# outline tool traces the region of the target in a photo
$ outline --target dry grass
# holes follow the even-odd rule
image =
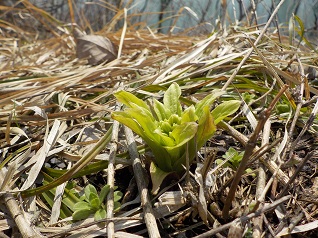
[[[167,87],[173,82],[177,82],[182,89],[184,103],[199,100],[216,88],[222,88],[228,91],[219,101],[235,98],[242,100],[241,112],[221,125],[218,134],[203,148],[196,164],[191,167],[191,186],[182,178],[174,178],[163,186],[158,196],[151,196],[151,201],[154,205],[146,214],[154,216],[163,236],[208,237],[218,233],[224,235],[245,230],[245,234],[273,236],[298,226],[301,231],[308,222],[308,234],[318,234],[312,229],[317,229],[317,159],[316,154],[317,114],[317,53],[307,46],[290,45],[287,39],[267,31],[257,46],[253,45],[261,31],[256,28],[236,30],[232,29],[206,37],[197,38],[178,35],[159,35],[147,30],[134,31],[129,28],[106,34],[115,45],[122,47],[120,41],[124,39],[120,57],[112,62],[91,66],[86,61],[76,58],[76,44],[73,36],[66,27],[58,30],[56,22],[30,5],[32,11],[36,11],[54,37],[37,41],[34,32],[3,23],[4,27],[0,41],[0,160],[1,230],[3,236],[19,232],[26,236],[35,236],[59,237],[80,235],[90,237],[105,235],[106,227],[89,218],[84,221],[72,223],[70,206],[78,199],[78,194],[88,182],[99,187],[107,183],[110,166],[114,161],[115,183],[124,194],[123,209],[112,218],[106,219],[108,224],[114,222],[116,235],[147,236],[147,231],[153,235],[156,227],[144,226],[144,211],[138,198],[134,173],[128,151],[125,130],[111,131],[110,113],[117,109],[113,94],[119,87],[133,92],[141,98],[155,97],[160,98]],[[222,212],[236,168],[218,166],[212,159],[221,159],[230,146],[241,152],[247,148],[255,152],[247,158],[247,166],[253,172],[240,176],[234,198],[230,202],[231,212],[226,220]],[[208,176],[212,182],[204,185],[199,183],[198,176],[193,174],[197,164],[208,165]],[[147,169],[149,155],[141,141],[135,138],[142,163]],[[258,117],[261,111],[269,112],[269,119],[261,129],[253,141],[247,139],[259,131],[256,126],[262,119]],[[55,188],[58,184],[65,184],[66,188],[59,187],[64,194],[62,203],[53,204]],[[277,94],[287,83],[288,87],[281,97],[277,97],[278,102],[272,110],[266,110]],[[38,188],[54,180],[58,181],[50,189],[34,197],[29,195],[39,193]],[[237,68],[248,52],[252,52],[241,67]],[[20,226],[24,222],[30,223],[30,231]],[[118,134],[118,139],[109,143],[111,135]],[[204,196],[199,195],[199,186],[204,186]],[[105,30],[95,34],[106,35]],[[114,152],[114,142],[118,147]],[[67,167],[69,172],[63,175]],[[231,76],[234,80],[229,84]]]

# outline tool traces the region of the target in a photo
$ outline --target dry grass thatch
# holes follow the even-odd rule
[[[155,34],[151,29],[135,31],[125,27],[117,32],[100,31],[95,34],[108,37],[118,48],[118,57],[111,62],[89,65],[87,59],[77,59],[76,54],[76,41],[70,27],[61,27],[38,9],[28,5],[29,10],[36,11],[54,33],[52,38],[38,40],[28,31],[5,22],[1,22],[3,28],[0,40],[0,153],[0,204],[1,236],[4,237],[19,233],[26,237],[93,237],[114,234],[118,237],[158,237],[158,228],[162,237],[208,237],[235,234],[275,236],[305,232],[310,235],[317,235],[317,207],[318,189],[316,140],[317,130],[317,53],[312,45],[299,43],[296,39],[291,40],[265,28],[233,28],[204,37],[193,37]],[[236,115],[219,124],[219,131],[200,151],[197,160],[182,178],[173,177],[163,185],[158,195],[149,194],[148,172],[149,152],[146,145],[128,129],[109,119],[112,111],[121,109],[112,94],[121,87],[144,99],[155,97],[160,99],[171,82],[177,82],[181,88],[184,103],[200,100],[214,89],[221,88],[227,92],[219,101],[235,98],[242,100],[241,109]],[[100,187],[107,183],[123,191],[122,210],[97,223],[92,217],[83,221],[71,222],[72,208],[87,183]],[[230,156],[225,161],[224,156],[231,146],[238,152],[245,151],[241,167],[229,166]],[[205,179],[210,182],[201,183],[196,169],[201,166],[205,169]],[[108,212],[113,210],[111,193],[107,201]],[[223,160],[223,167],[215,161]],[[250,169],[248,173],[243,173],[246,168]]]

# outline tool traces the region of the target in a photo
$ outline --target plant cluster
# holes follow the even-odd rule
[[[186,159],[189,158],[190,164],[195,157],[196,152],[209,140],[216,130],[216,126],[221,120],[237,111],[240,105],[240,101],[236,100],[225,101],[218,105],[211,111],[212,104],[225,92],[218,90],[214,90],[208,95],[196,104],[192,104],[183,110],[182,106],[180,102],[181,90],[177,83],[172,83],[165,93],[163,99],[163,104],[154,98],[147,103],[129,92],[121,91],[115,93],[115,97],[127,107],[123,111],[112,112],[112,118],[120,122],[130,128],[142,138],[150,148],[153,154],[153,160],[151,164],[151,176],[154,186],[153,191],[156,190],[163,180],[169,173],[174,172],[179,173],[183,171],[186,165]]]
[[[94,213],[94,217],[95,221],[106,218],[107,214],[107,210],[104,201],[106,197],[110,190],[110,186],[106,185],[102,188],[100,193],[98,195],[96,188],[92,185],[90,184],[86,186],[84,190],[84,194],[81,198],[82,201],[75,203],[74,207],[73,208],[74,212],[72,215],[73,220],[81,220],[85,219]],[[118,211],[120,209],[120,205],[121,205],[119,201],[122,197],[122,193],[119,191],[115,191],[114,194],[114,211]]]

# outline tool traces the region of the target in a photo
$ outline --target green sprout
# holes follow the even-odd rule
[[[242,97],[243,99],[246,103],[247,104],[248,104],[252,102],[256,95],[255,94],[251,94],[247,92],[243,92],[245,93],[242,93]]]
[[[73,220],[81,220],[85,219],[91,215],[94,214],[94,219],[95,221],[100,220],[106,218],[107,213],[106,206],[104,203],[104,201],[108,193],[109,193],[110,187],[109,185],[105,185],[101,190],[100,194],[98,194],[96,189],[92,184],[91,186],[90,184],[85,187],[84,192],[85,193],[82,197],[83,200],[79,202],[75,203],[74,207],[73,208],[74,212],[72,215]],[[120,209],[120,205],[121,205],[119,201],[122,197],[122,193],[119,191],[115,191],[114,194],[114,211],[118,211]]]
[[[239,152],[232,147],[230,147],[226,153],[222,156],[222,157],[229,162],[223,162],[223,160],[219,159],[216,160],[216,163],[219,164],[223,163],[225,164],[222,166],[226,167],[229,167],[233,169],[233,170],[237,170],[242,159],[244,155],[244,150],[243,152]]]
[[[221,96],[224,92],[220,90],[216,90],[194,105],[192,105],[183,110],[179,99],[181,95],[181,89],[177,83],[173,83],[166,91],[163,98],[163,104],[154,98],[148,104],[127,91],[120,91],[114,94],[118,101],[126,105],[125,111],[112,112],[112,118],[127,126],[140,136],[147,144],[154,155],[150,170],[152,182],[154,187],[160,186],[161,182],[169,173],[174,172],[179,173],[183,171],[186,164],[186,157],[188,156],[190,163],[194,160],[196,153],[216,131],[216,126],[221,120],[237,111],[240,105],[240,101],[236,100],[225,101],[219,105],[211,112],[210,108],[215,100]]]
[[[226,153],[222,156],[227,162],[223,163],[225,162],[221,159],[217,159],[216,162],[218,165],[222,163],[224,168],[228,167],[234,170],[237,170],[242,160],[244,155],[244,151],[240,152],[239,152],[232,147],[230,147]],[[256,174],[252,174],[252,169],[248,168],[244,171],[247,173],[249,173],[253,176]]]

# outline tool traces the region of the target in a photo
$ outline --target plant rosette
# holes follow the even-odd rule
[[[153,154],[152,162],[150,166],[150,173],[153,186],[152,193],[157,192],[163,180],[168,174],[174,172],[181,173],[185,169],[187,155],[191,164],[195,157],[196,153],[216,131],[216,126],[221,120],[237,111],[241,103],[239,100],[231,100],[223,102],[216,107],[211,112],[210,109],[214,101],[222,95],[225,91],[217,90],[213,91],[203,99],[194,105],[192,105],[183,110],[179,99],[181,95],[181,89],[177,83],[172,83],[165,93],[163,99],[163,104],[154,98],[148,104],[127,91],[120,91],[114,94],[118,101],[124,104],[127,107],[122,111],[112,112],[112,118],[118,121],[131,129],[145,141],[151,150]]]
[[[72,215],[72,217],[74,221],[81,220],[88,218],[90,215],[94,215],[94,220],[97,221],[106,218],[107,214],[106,207],[107,206],[103,203],[106,197],[110,190],[110,186],[109,185],[105,185],[101,190],[100,194],[98,194],[96,189],[92,184],[91,186],[90,184],[85,187],[84,191],[84,195],[82,197],[82,201],[75,203],[74,207],[73,208],[74,212]],[[116,211],[120,209],[120,205],[119,201],[122,197],[122,193],[119,191],[115,191],[114,194],[114,211]]]

